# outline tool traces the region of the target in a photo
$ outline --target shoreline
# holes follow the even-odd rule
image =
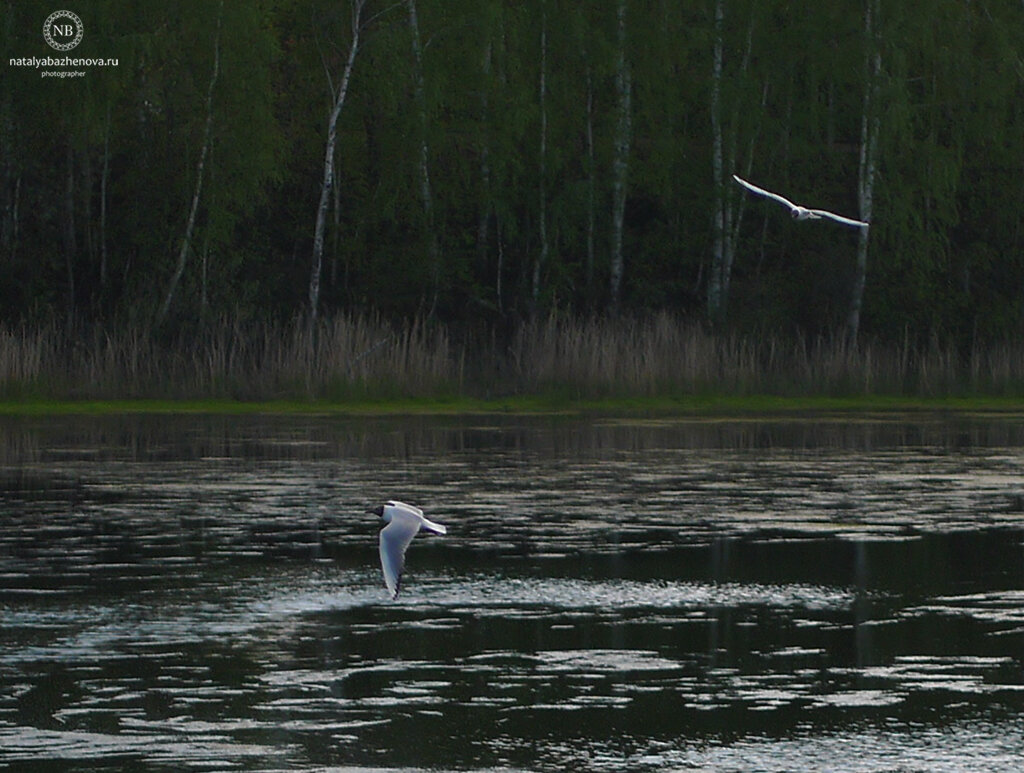
[[[831,396],[725,395],[691,395],[648,397],[568,398],[563,396],[538,394],[496,398],[455,397],[334,400],[309,399],[241,400],[227,398],[209,399],[29,399],[0,401],[0,416],[15,417],[125,415],[129,414],[260,415],[323,415],[345,417],[515,415],[529,415],[699,419],[706,418],[821,418],[827,415],[861,417],[870,414],[881,418],[907,414],[946,414],[1024,417],[1024,397],[915,397],[878,395],[835,397]]]

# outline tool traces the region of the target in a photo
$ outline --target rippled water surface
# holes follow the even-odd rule
[[[501,418],[355,420],[315,417],[145,417],[0,421],[0,770],[83,771],[485,770],[1019,771],[1024,754],[1024,424],[1016,418],[675,422]],[[402,595],[391,602],[379,577],[376,518],[362,511],[388,497],[418,503],[450,529],[447,537],[420,535],[410,548]]]

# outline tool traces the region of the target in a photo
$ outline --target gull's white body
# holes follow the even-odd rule
[[[385,504],[371,511],[379,515],[386,525],[380,532],[379,545],[381,563],[386,587],[394,599],[398,595],[406,550],[421,528],[439,534],[446,534],[448,528],[425,518],[421,509],[398,501],[389,501]]]
[[[776,201],[789,209],[792,217],[797,220],[803,220],[827,218],[845,225],[861,228],[869,228],[869,223],[849,218],[824,210],[806,208],[795,204],[784,197],[761,188],[750,183],[733,174],[733,179],[742,186],[754,193]]]

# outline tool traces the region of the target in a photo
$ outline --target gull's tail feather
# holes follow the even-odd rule
[[[423,517],[422,528],[423,528],[435,533],[444,535],[447,534],[447,526],[433,522]]]

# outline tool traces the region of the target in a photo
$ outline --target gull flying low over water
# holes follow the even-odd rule
[[[378,515],[386,525],[380,532],[379,545],[380,558],[386,587],[394,599],[398,595],[406,550],[421,528],[442,535],[447,533],[447,527],[424,518],[422,509],[397,501],[389,501],[368,511]]]
[[[841,216],[825,210],[807,208],[795,204],[784,197],[761,188],[746,181],[734,174],[733,179],[742,186],[754,193],[774,200],[788,208],[792,217],[796,220],[803,220],[827,218],[845,225],[861,228],[868,228],[870,223]]]

